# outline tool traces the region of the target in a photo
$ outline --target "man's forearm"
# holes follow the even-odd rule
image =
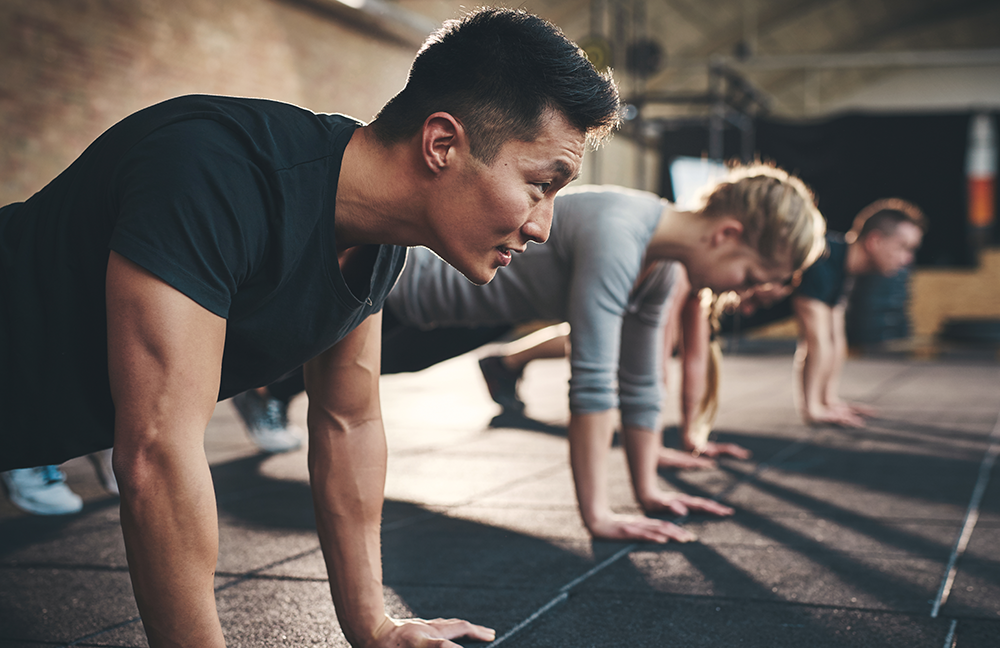
[[[150,646],[222,647],[224,643],[214,598],[214,579],[218,550],[217,514],[211,475],[202,449],[172,454],[156,448],[133,450],[123,444],[115,450],[114,459],[121,496],[121,522],[134,592]]]
[[[832,406],[840,402],[839,391],[840,378],[847,356],[847,346],[845,316],[844,307],[839,306],[832,308],[831,340],[830,351],[831,352],[829,375],[822,395],[823,405]]]
[[[310,411],[310,432],[309,465],[319,536],[327,566],[332,595],[343,632],[352,645],[360,647],[368,644],[386,619],[383,599],[380,542],[380,527],[386,469],[386,445],[381,421],[372,421],[348,430],[340,429],[329,422],[317,421],[317,416]]]
[[[818,408],[822,407],[823,377],[826,371],[824,364],[823,352],[807,342],[800,341],[796,354],[796,368],[799,375],[799,383],[803,400],[802,405],[807,416]]]

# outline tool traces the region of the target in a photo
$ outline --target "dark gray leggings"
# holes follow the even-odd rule
[[[512,326],[508,325],[489,327],[446,327],[422,330],[403,323],[387,308],[383,308],[381,374],[390,374],[419,371],[443,361],[463,354],[496,340],[511,330]],[[271,395],[287,404],[305,389],[301,366],[267,387]]]

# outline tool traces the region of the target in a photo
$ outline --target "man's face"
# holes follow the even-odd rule
[[[896,275],[899,271],[913,262],[915,252],[922,242],[922,232],[920,228],[910,222],[900,222],[891,233],[887,234],[877,230],[871,232],[866,238],[866,246],[869,252],[875,272],[884,276],[889,277]]]
[[[537,138],[530,142],[511,140],[504,144],[495,160],[488,166],[470,155],[467,148],[457,152],[456,172],[441,180],[433,205],[429,223],[436,240],[428,246],[477,285],[488,283],[499,269],[511,262],[513,252],[522,252],[529,242],[543,243],[549,236],[555,194],[579,174],[585,145],[585,134],[571,125],[560,112],[552,111],[542,117],[542,127]]]

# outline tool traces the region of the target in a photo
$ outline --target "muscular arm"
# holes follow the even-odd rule
[[[493,631],[461,620],[397,621],[387,617],[384,611],[380,546],[380,527],[386,467],[386,446],[378,393],[378,379],[380,371],[381,313],[370,317],[334,347],[305,365],[305,377],[308,396],[309,468],[318,532],[327,566],[331,591],[343,632],[352,645],[357,647],[430,645],[430,638],[445,639],[466,636],[483,641],[493,640]],[[460,648],[446,640],[434,646]]]
[[[831,406],[827,400],[832,380],[834,390],[837,386],[834,378],[843,359],[838,359],[838,344],[835,338],[835,310],[819,300],[795,295],[792,300],[794,313],[799,326],[799,347],[796,352],[796,369],[799,379],[801,407],[804,419],[808,422],[824,422],[852,426],[862,425],[863,421],[855,414]],[[840,326],[843,332],[843,322]]]
[[[846,306],[841,303],[831,309],[831,349],[832,355],[830,372],[823,396],[823,403],[830,408],[834,408],[841,404],[839,393],[840,378],[847,355],[846,322],[845,315]]]
[[[308,462],[319,536],[328,570],[331,591],[344,634],[353,645],[360,646],[369,643],[384,621],[380,543],[380,524],[386,464],[386,448],[378,397],[378,379],[380,367],[380,315],[371,317],[331,349],[305,364],[304,372],[309,404],[308,410],[309,450]]]
[[[204,451],[204,432],[217,400],[226,322],[141,268],[112,251],[106,275],[110,386],[116,409],[114,466],[121,494],[121,522],[134,592],[150,646],[221,647],[224,641],[215,606],[214,577],[218,548],[217,516],[212,481]]]

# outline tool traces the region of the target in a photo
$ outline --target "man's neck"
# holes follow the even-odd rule
[[[870,261],[859,241],[855,240],[847,245],[847,249],[845,259],[845,269],[847,274],[852,275],[861,275],[871,272]]]
[[[335,228],[340,249],[369,244],[415,245],[423,214],[421,194],[414,179],[410,148],[404,143],[388,147],[379,142],[369,127],[359,127],[352,136],[345,151],[338,180]]]

